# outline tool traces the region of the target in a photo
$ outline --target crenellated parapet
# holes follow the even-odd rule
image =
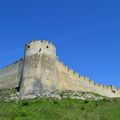
[[[70,74],[70,75],[75,77],[78,78],[81,76],[76,72],[74,72],[74,70],[67,67],[69,66],[65,66],[63,62],[59,61],[58,60],[58,64],[60,64],[60,66],[61,66],[63,71],[66,73]]]
[[[120,93],[120,90],[117,88],[113,86],[109,86],[98,83],[96,83],[88,77],[79,75],[77,72],[73,72],[75,71],[71,69],[66,66],[65,66],[63,62],[58,61],[59,66],[60,65],[59,69],[60,67],[61,71],[69,76],[69,80],[71,77],[72,79],[71,83],[73,83],[73,80],[75,84],[75,82],[77,83],[76,84],[80,82],[80,83],[86,85],[84,86],[89,86],[85,88],[80,87],[82,86],[80,85],[79,87],[83,89],[82,90],[84,91],[85,89],[89,92],[91,92],[91,91],[96,93],[100,93],[102,95],[111,94],[109,93],[113,94],[113,96],[116,94]],[[75,81],[79,81],[77,82]],[[69,81],[70,83],[70,80]]]
[[[36,41],[32,41],[26,44],[25,49],[25,55],[27,56],[31,56],[33,54],[49,54],[55,56],[56,56],[56,49],[54,45],[52,43],[45,40],[34,40]]]

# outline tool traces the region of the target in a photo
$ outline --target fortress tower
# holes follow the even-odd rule
[[[48,92],[56,90],[57,84],[57,75],[56,54],[56,50],[55,46],[47,41],[33,41],[31,42],[26,44],[25,49],[24,64],[23,68],[23,72],[20,84],[20,95],[22,98],[26,97],[30,97],[34,95]]]

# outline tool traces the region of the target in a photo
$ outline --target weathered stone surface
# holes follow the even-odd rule
[[[27,44],[26,48],[26,52],[24,62],[24,67],[22,81],[20,89],[20,96],[24,98],[25,97],[31,94],[36,94],[45,93],[49,91],[53,91],[56,90],[57,84],[57,65],[56,52],[55,47],[47,42],[43,41],[36,41],[32,43],[29,43],[29,49]]]
[[[18,61],[0,70],[0,89],[6,89],[18,87],[19,82],[22,75],[23,63],[23,59],[22,59]]]

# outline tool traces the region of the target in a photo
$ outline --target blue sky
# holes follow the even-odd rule
[[[25,43],[31,40],[38,39],[46,39],[52,41],[56,46],[58,55],[61,61],[63,61],[69,68],[73,68],[75,71],[80,73],[80,75],[84,75],[97,82],[105,84],[112,84],[120,88],[120,6],[120,1],[118,0],[57,0],[6,0],[2,1],[2,0],[0,2],[0,52],[1,50],[0,57],[0,66],[1,68],[17,60],[23,56]]]

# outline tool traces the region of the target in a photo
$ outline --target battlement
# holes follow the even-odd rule
[[[55,49],[56,49],[53,43],[47,40],[31,40],[33,41],[29,41],[26,45],[32,45],[36,44],[49,45],[53,47]]]
[[[25,47],[25,52],[26,50],[25,54],[26,52],[25,56],[31,56],[33,54],[37,54],[35,53],[40,54],[45,53],[50,54],[54,56],[56,56],[56,49],[54,45],[50,42],[46,40],[36,40],[34,41],[28,42]]]
[[[79,75],[79,73],[78,73],[64,65],[64,63],[59,61],[58,60],[58,64],[61,66],[59,67],[62,71],[63,72],[67,74],[71,77],[72,77],[72,80],[73,78],[75,82],[77,80],[83,82],[84,83],[89,87],[94,88],[99,90],[102,89],[100,90],[105,90],[113,92],[117,91],[115,92],[120,92],[120,88],[119,90],[117,87],[109,85],[105,85],[98,83],[96,83],[88,77]]]

